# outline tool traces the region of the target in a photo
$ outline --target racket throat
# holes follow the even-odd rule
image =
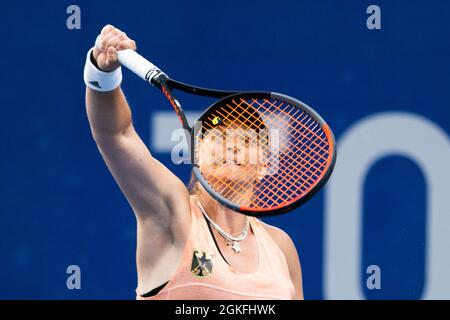
[[[161,90],[168,80],[169,79],[167,75],[159,69],[151,69],[153,70],[149,70],[145,77],[146,81],[147,81],[152,85]]]

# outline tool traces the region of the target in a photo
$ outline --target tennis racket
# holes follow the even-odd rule
[[[174,109],[190,143],[191,161],[196,179],[211,196],[224,206],[241,213],[254,216],[265,216],[289,212],[309,199],[324,185],[330,176],[334,167],[336,156],[334,137],[332,131],[318,113],[305,104],[291,97],[273,92],[239,92],[207,89],[183,83],[170,78],[156,66],[133,50],[127,49],[118,52],[118,58],[121,64],[160,90],[166,97]],[[196,95],[219,98],[206,109],[195,124],[190,126],[180,103],[173,93],[174,89]]]

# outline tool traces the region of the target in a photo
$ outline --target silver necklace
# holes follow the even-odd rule
[[[199,201],[197,200],[196,202],[199,207],[206,218],[213,228],[217,230],[225,239],[227,246],[231,246],[234,252],[237,253],[241,252],[241,250],[239,242],[243,240],[247,237],[249,228],[249,220],[247,217],[247,223],[243,230],[240,234],[236,235],[230,235],[227,233],[209,217]]]

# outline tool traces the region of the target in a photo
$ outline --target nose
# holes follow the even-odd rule
[[[237,156],[240,150],[237,146],[227,146],[226,151],[227,149],[226,156],[227,160],[236,161],[237,161]]]
[[[229,146],[228,148],[227,146],[227,151],[230,152],[238,153],[240,150],[241,149],[237,146]]]

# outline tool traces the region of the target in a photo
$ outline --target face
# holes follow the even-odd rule
[[[264,176],[265,168],[267,167],[265,159],[267,140],[263,135],[259,135],[257,131],[252,129],[244,129],[235,127],[227,128],[223,126],[219,126],[211,130],[206,131],[199,146],[199,166],[205,176],[209,176],[228,182],[235,182],[252,184]]]

